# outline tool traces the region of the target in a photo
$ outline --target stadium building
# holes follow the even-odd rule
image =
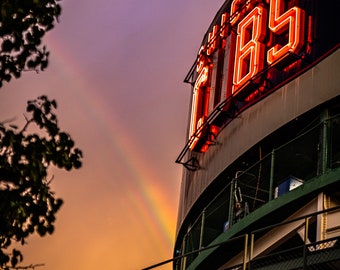
[[[277,269],[340,269],[340,14],[340,0],[227,0],[217,13],[204,37],[196,59],[185,79],[192,92],[186,142],[176,161],[183,166],[183,171],[173,263],[173,270],[196,269]]]

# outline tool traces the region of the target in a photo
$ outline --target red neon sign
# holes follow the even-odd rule
[[[207,55],[211,55],[213,52],[217,50],[218,40],[218,35],[219,27],[220,26],[216,25],[213,27],[213,31],[208,35],[208,44]]]
[[[198,75],[194,85],[190,129],[189,135],[191,139],[190,149],[195,151],[197,142],[207,137],[202,135],[202,127],[209,113],[210,86],[213,66],[219,64],[212,62],[214,52],[218,50],[223,52],[227,49],[230,53],[224,55],[230,59],[224,60],[224,71],[228,72],[232,71],[232,80],[224,85],[229,88],[224,90],[227,99],[230,95],[236,95],[247,88],[255,93],[260,89],[250,89],[247,84],[267,66],[282,63],[286,66],[290,63],[282,61],[291,53],[298,54],[305,44],[305,14],[304,10],[296,6],[285,8],[286,0],[235,0],[231,2],[230,13],[222,13],[220,25],[215,25],[212,30],[208,35],[207,45],[202,47],[199,53],[196,70]],[[201,142],[199,151],[205,151],[208,145]],[[235,31],[236,35],[232,33]]]
[[[192,106],[191,119],[190,129],[189,133],[191,138],[195,133],[205,121],[205,118],[208,114],[208,105],[207,101],[209,100],[209,88],[207,87],[209,78],[210,67],[209,66],[209,62],[204,54],[200,53],[197,61],[197,65],[196,70],[198,74],[194,87],[193,92]],[[195,145],[199,139],[199,135],[196,135],[192,144],[190,148],[192,150]],[[200,51],[204,51],[205,47],[203,45]]]
[[[233,83],[233,89],[232,93],[235,93],[239,86],[243,84],[248,81],[261,70],[263,69],[264,63],[264,52],[265,46],[262,42],[265,36],[266,32],[266,27],[265,22],[266,16],[266,10],[262,7],[256,7],[238,24],[237,31],[237,39],[236,44],[235,59]]]
[[[253,8],[256,3],[261,1],[255,0],[234,0],[231,5],[231,7],[230,11],[231,17],[230,23],[233,27],[240,19],[242,15],[243,17],[247,11],[248,12],[251,8]]]
[[[304,43],[304,24],[305,16],[304,12],[301,8],[295,7],[289,9],[288,11],[284,12],[284,0],[270,0],[269,23],[269,28],[272,32],[280,35],[281,34],[288,30],[288,40],[287,44],[283,45],[276,44],[268,50],[267,57],[267,61],[270,65],[277,60],[285,56],[288,52],[295,53],[299,52]]]

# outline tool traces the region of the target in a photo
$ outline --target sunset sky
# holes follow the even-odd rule
[[[45,43],[50,52],[50,63],[47,70],[38,74],[31,71],[18,80],[14,80],[0,88],[0,121],[16,117],[16,123],[23,123],[26,101],[43,94],[57,100],[59,123],[63,130],[68,131],[84,154],[83,166],[79,171],[65,172],[55,169],[50,172],[55,176],[52,184],[57,196],[64,199],[64,204],[57,216],[55,234],[42,238],[32,236],[22,250],[25,256],[24,265],[44,263],[38,270],[69,270],[118,269],[127,270],[140,269],[170,258],[173,250],[182,166],[174,162],[184,146],[189,107],[190,87],[182,82],[194,61],[204,34],[223,1],[199,0],[62,0],[61,4],[63,9],[59,24],[45,37]]]

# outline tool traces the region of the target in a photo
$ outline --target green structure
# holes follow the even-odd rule
[[[176,239],[172,261],[174,270],[195,269],[271,269],[275,270],[288,269],[340,269],[340,36],[340,18],[337,14],[340,9],[340,2],[328,0],[238,0],[231,1],[227,0],[217,13],[204,37],[195,62],[184,81],[191,85],[192,101],[190,106],[187,141],[176,162],[183,165],[183,170]]]

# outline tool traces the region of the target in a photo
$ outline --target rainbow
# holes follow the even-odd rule
[[[97,125],[95,128],[102,131],[103,140],[110,142],[107,146],[108,151],[114,151],[120,158],[129,174],[128,184],[130,188],[126,195],[131,205],[139,216],[137,217],[142,226],[148,230],[146,233],[150,235],[150,238],[157,239],[164,244],[157,248],[162,250],[163,257],[158,260],[168,259],[171,255],[171,251],[173,247],[175,222],[176,218],[175,213],[177,209],[174,209],[173,205],[167,192],[161,185],[158,180],[163,177],[155,174],[152,167],[143,160],[141,152],[139,148],[129,136],[123,125],[115,117],[112,113],[112,109],[106,101],[101,98],[99,93],[96,92],[97,86],[89,85],[85,78],[78,78],[80,73],[86,74],[83,68],[79,66],[74,58],[62,44],[55,38],[49,36],[47,42],[48,48],[51,52],[50,60],[60,73],[60,77],[62,77],[69,82],[70,89],[79,89],[74,93],[70,93],[72,99],[76,100],[88,109],[86,118]],[[86,92],[80,92],[86,88]]]

